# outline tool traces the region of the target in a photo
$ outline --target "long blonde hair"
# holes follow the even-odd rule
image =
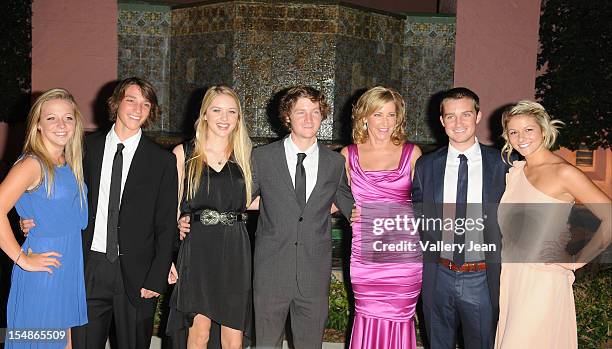
[[[507,163],[510,164],[510,156],[513,150],[512,146],[509,139],[508,130],[508,123],[513,117],[521,115],[532,116],[540,127],[543,137],[542,146],[547,149],[551,149],[555,143],[559,133],[559,129],[564,123],[559,120],[555,120],[551,118],[543,106],[539,103],[527,100],[521,100],[515,105],[506,110],[502,115],[502,121],[503,131],[502,136],[505,141],[505,143],[501,151],[503,160]]]
[[[251,163],[250,165],[252,145],[244,119],[239,97],[231,88],[221,85],[210,87],[206,92],[202,101],[199,116],[195,123],[195,131],[194,148],[192,153],[186,161],[187,179],[187,199],[192,199],[196,194],[199,188],[200,180],[203,173],[204,167],[207,163],[205,151],[207,136],[208,125],[205,117],[206,111],[216,97],[220,95],[226,95],[234,99],[238,107],[239,114],[236,127],[230,136],[229,145],[227,151],[229,154],[233,154],[234,159],[242,171],[246,188],[246,202],[248,206],[251,201],[252,181]]]
[[[73,135],[68,141],[64,148],[64,157],[66,162],[70,167],[77,181],[82,207],[83,201],[84,188],[83,167],[82,163],[83,153],[83,139],[84,129],[82,117],[74,98],[67,90],[60,88],[55,88],[45,91],[41,96],[37,98],[31,108],[28,116],[26,137],[23,149],[23,154],[30,154],[36,156],[41,162],[44,171],[43,175],[46,180],[47,190],[47,196],[51,196],[54,182],[54,169],[55,165],[49,153],[44,144],[38,127],[41,117],[43,104],[48,101],[59,99],[70,103],[74,111],[75,123],[75,129]]]

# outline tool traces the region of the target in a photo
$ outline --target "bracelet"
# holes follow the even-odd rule
[[[17,257],[14,262],[16,265],[18,262],[18,261],[22,255],[23,254],[23,250],[21,248],[20,251]]]

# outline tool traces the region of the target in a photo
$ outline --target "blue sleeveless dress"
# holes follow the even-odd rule
[[[30,232],[21,249],[26,252],[30,249],[35,253],[55,251],[61,254],[59,268],[53,268],[53,273],[41,272],[28,272],[14,264],[11,281],[11,287],[7,307],[7,319],[8,329],[66,329],[87,323],[87,313],[81,233],[82,229],[86,228],[88,214],[86,192],[80,201],[77,180],[68,165],[55,167],[53,191],[48,198],[46,180],[38,187],[23,194],[16,203],[16,208],[20,217],[33,219],[36,225]],[[60,342],[38,341],[7,341],[5,348],[65,348],[66,340]]]

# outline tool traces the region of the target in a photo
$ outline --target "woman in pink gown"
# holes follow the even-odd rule
[[[404,142],[405,136],[403,129],[405,105],[401,96],[391,88],[374,87],[361,96],[353,110],[353,138],[355,143],[343,149],[342,153],[347,159],[347,171],[360,218],[353,223],[353,232],[350,267],[350,275],[355,298],[355,316],[350,343],[350,349],[364,348],[407,349],[416,348],[414,316],[422,280],[422,264],[419,251],[381,251],[384,242],[392,246],[409,238],[418,247],[418,234],[412,235],[397,231],[373,234],[372,227],[373,219],[381,216],[393,217],[397,214],[410,215],[412,176],[415,161],[422,153],[416,145]]]

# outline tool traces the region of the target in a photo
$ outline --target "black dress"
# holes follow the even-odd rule
[[[235,222],[231,225],[204,225],[198,221],[191,221],[190,234],[182,241],[177,262],[178,280],[171,295],[167,332],[172,338],[173,348],[185,348],[188,331],[196,314],[204,315],[212,320],[211,332],[208,348],[220,347],[220,325],[243,331],[246,337],[250,337],[252,314],[251,250],[249,236],[244,222]],[[220,212],[244,212],[246,208],[246,197],[245,184],[241,169],[236,162],[228,161],[219,173],[206,165],[198,191],[192,200],[185,200],[185,194],[181,204],[182,213],[198,213],[204,209],[210,209]]]

